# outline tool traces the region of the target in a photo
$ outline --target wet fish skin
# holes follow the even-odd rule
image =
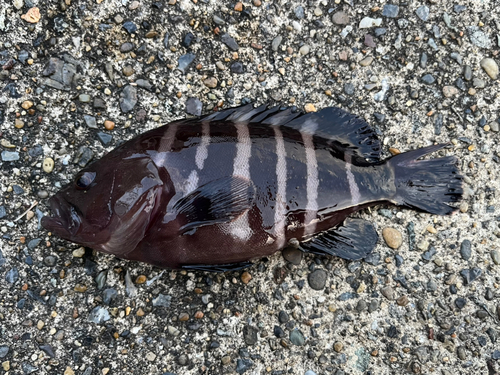
[[[444,147],[437,145],[401,154],[385,160],[380,159],[381,145],[373,129],[363,120],[338,108],[326,108],[318,112],[306,114],[276,107],[246,105],[197,118],[180,120],[142,134],[120,146],[81,171],[73,182],[64,187],[49,201],[53,215],[42,218],[42,226],[63,238],[122,258],[141,261],[168,268],[191,268],[214,270],[235,269],[249,260],[269,255],[281,249],[292,239],[301,239],[303,251],[334,255],[349,259],[362,259],[374,249],[378,238],[372,224],[360,219],[346,219],[350,214],[366,207],[382,204],[394,204],[436,214],[451,214],[455,209],[450,205],[462,197],[462,178],[456,165],[456,158],[450,156],[426,160],[417,160]]]

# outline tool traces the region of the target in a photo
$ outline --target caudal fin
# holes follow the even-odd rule
[[[459,160],[455,157],[451,156],[426,160],[416,160],[426,155],[436,151],[448,145],[446,144],[440,144],[411,151],[397,155],[388,160],[387,163],[392,166],[395,174],[396,194],[395,200],[397,204],[407,207],[434,214],[445,215],[453,213],[457,209],[449,205],[460,200],[463,194],[462,181],[462,177],[457,166]]]

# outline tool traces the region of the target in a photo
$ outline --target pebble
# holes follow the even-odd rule
[[[380,26],[382,22],[382,19],[380,18],[375,19],[368,17],[364,17],[360,22],[358,27],[361,29],[365,28],[369,28],[376,27]]]
[[[4,345],[0,345],[0,358],[5,358],[8,353],[10,348],[8,347],[10,346]]]
[[[367,56],[359,62],[360,65],[364,67],[371,65],[374,59],[372,56]]]
[[[317,269],[315,270],[309,274],[308,278],[308,282],[310,287],[315,290],[321,290],[325,288],[327,277],[327,272],[321,269]]]
[[[258,330],[257,328],[250,325],[246,325],[243,329],[243,338],[246,344],[249,345],[253,345],[257,343],[258,339]]]
[[[382,14],[385,17],[391,18],[395,18],[398,16],[399,12],[399,6],[391,4],[385,4],[383,9]]]
[[[19,279],[19,273],[17,268],[16,267],[12,267],[5,275],[5,279],[8,283],[13,284]]]
[[[500,251],[496,249],[492,250],[491,251],[491,257],[493,261],[496,265],[500,265]]]
[[[471,246],[471,241],[466,239],[467,240],[462,241],[461,245],[460,246],[460,252],[462,259],[467,260],[469,260],[471,257],[471,251],[472,253]]]
[[[300,47],[299,52],[300,54],[305,56],[306,55],[310,52],[310,47],[307,45],[302,45],[304,46]]]
[[[193,34],[190,32],[189,32],[185,34],[180,44],[185,47],[187,48],[190,47],[191,44],[195,38],[194,34]]]
[[[2,151],[1,155],[2,161],[14,161],[19,160],[19,154],[18,152],[6,151]]]
[[[209,88],[213,88],[217,87],[217,83],[218,83],[217,79],[214,77],[208,77],[210,78],[206,78],[203,82],[205,86]]]
[[[243,358],[245,359],[237,359],[236,363],[236,367],[235,371],[239,374],[243,374],[253,366],[253,362],[252,360],[248,358]]]
[[[335,342],[334,345],[334,350],[338,353],[342,352],[343,348],[343,344],[340,342]]]
[[[392,301],[393,300],[395,299],[395,294],[394,289],[390,286],[386,286],[381,289],[382,296],[383,294],[387,299]]]
[[[496,80],[498,77],[499,72],[499,68],[495,60],[491,58],[485,58],[481,60],[480,65],[487,74],[492,80]]]
[[[444,86],[443,89],[443,95],[448,98],[452,97],[457,95],[459,91],[458,90],[456,87],[452,86]]]
[[[196,57],[196,55],[191,53],[187,53],[179,57],[177,69],[181,71],[184,75],[187,71],[187,70],[192,63]]]
[[[91,312],[88,317],[88,321],[91,322],[98,324],[102,324],[107,321],[111,319],[110,315],[108,311],[108,310],[101,306],[96,306]]]
[[[315,106],[311,103],[307,103],[304,107],[305,112],[307,113],[316,112],[317,110]]]
[[[245,271],[246,272],[243,272],[241,276],[241,280],[244,284],[248,284],[252,278],[251,274],[249,272]]]
[[[225,33],[221,36],[221,40],[230,50],[234,51],[238,51],[239,50],[239,46],[235,40],[235,39],[230,36],[229,34]]]
[[[435,80],[434,76],[430,74],[426,74],[421,78],[422,82],[428,85],[434,84]]]
[[[478,26],[468,26],[466,29],[470,39],[471,43],[481,48],[487,49],[491,48],[491,43],[492,45],[490,38],[483,31],[482,32]]]
[[[165,295],[160,293],[157,297],[153,299],[153,306],[156,307],[163,307],[167,308],[170,307],[172,297],[169,295]]]
[[[84,115],[84,120],[86,124],[89,128],[96,129],[97,129],[97,125],[96,118],[93,116],[88,115]]]
[[[283,249],[282,254],[285,260],[292,264],[297,265],[301,263],[303,255],[303,252],[298,249],[290,246]]]
[[[348,14],[342,11],[338,11],[340,12],[337,12],[332,15],[332,21],[334,24],[341,25],[348,25],[350,21]]]
[[[239,61],[235,61],[237,62],[233,62],[230,67],[230,71],[233,73],[240,74],[244,73],[244,68],[243,64]]]
[[[466,285],[471,283],[481,276],[482,275],[482,271],[479,267],[475,267],[470,269],[465,269],[459,272],[464,279]]]
[[[305,338],[303,334],[300,330],[296,329],[294,330],[292,330],[289,335],[289,338],[292,343],[297,346],[303,346],[305,343]]]
[[[277,35],[273,40],[271,44],[272,50],[276,52],[276,50],[277,52],[280,44],[281,44],[282,40],[283,39],[281,35]]]
[[[38,7],[33,7],[28,10],[26,14],[21,15],[21,18],[30,23],[38,23],[41,17],[40,11]]]
[[[398,249],[402,244],[403,241],[401,233],[397,230],[393,228],[387,227],[383,229],[382,234],[385,241],[388,246],[394,249]]]
[[[203,106],[202,102],[197,98],[193,97],[191,97],[186,100],[186,108],[185,110],[188,114],[196,116],[200,116],[202,112]]]
[[[295,10],[295,15],[297,18],[298,19],[303,19],[305,15],[304,8],[302,6],[298,6]]]
[[[87,103],[90,102],[90,95],[86,94],[80,94],[78,98],[79,98],[79,101],[83,103]]]
[[[98,138],[101,143],[105,146],[109,144],[112,140],[113,136],[109,134],[102,132],[98,132],[97,135]]]
[[[109,131],[114,129],[115,125],[116,124],[112,121],[110,120],[106,120],[105,119],[104,124],[105,129]]]
[[[423,5],[418,8],[417,7],[416,13],[419,18],[423,21],[428,21],[429,17],[430,11],[428,7],[424,5]]]
[[[126,21],[122,26],[129,34],[132,34],[136,32],[137,30],[137,26],[134,22],[130,21]]]
[[[345,94],[349,96],[350,96],[354,95],[355,91],[355,85],[349,82],[344,84],[344,89],[343,89]]]
[[[396,300],[396,303],[400,306],[406,306],[409,302],[408,296],[404,295],[400,297]]]
[[[138,101],[137,90],[134,86],[129,85],[125,86],[125,87],[120,95],[119,103],[122,112],[125,113],[132,111]]]
[[[132,51],[135,47],[135,44],[130,42],[124,42],[120,47],[120,52],[124,53]]]
[[[43,171],[47,173],[51,173],[53,171],[54,167],[55,164],[53,159],[49,157],[47,158],[45,158],[42,165]]]

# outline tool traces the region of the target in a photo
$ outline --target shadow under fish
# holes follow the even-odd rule
[[[251,260],[269,255],[298,240],[303,251],[336,256],[346,259],[364,259],[374,248],[379,237],[371,222],[347,216],[366,207],[384,204],[391,204],[439,215],[448,215],[457,210],[452,205],[462,197],[462,178],[457,167],[457,159],[452,156],[423,160],[419,159],[446,146],[441,144],[410,151],[381,161],[381,145],[373,128],[362,119],[341,109],[332,107],[306,114],[287,108],[261,106],[249,105],[224,110],[203,117],[179,120],[144,133],[123,144],[78,173],[74,181],[61,189],[49,202],[53,216],[44,216],[41,222],[43,227],[63,238],[121,258],[145,262],[161,267],[224,271],[242,268]]]

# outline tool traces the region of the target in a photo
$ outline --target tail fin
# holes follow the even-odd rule
[[[428,154],[434,152],[448,145],[446,144],[440,144],[411,151],[397,155],[386,161],[394,170],[396,189],[396,193],[395,200],[397,204],[433,214],[444,215],[451,214],[457,209],[448,205],[452,203],[459,201],[463,195],[462,181],[462,177],[457,166],[458,162],[457,158],[452,156],[426,160],[416,160]]]

